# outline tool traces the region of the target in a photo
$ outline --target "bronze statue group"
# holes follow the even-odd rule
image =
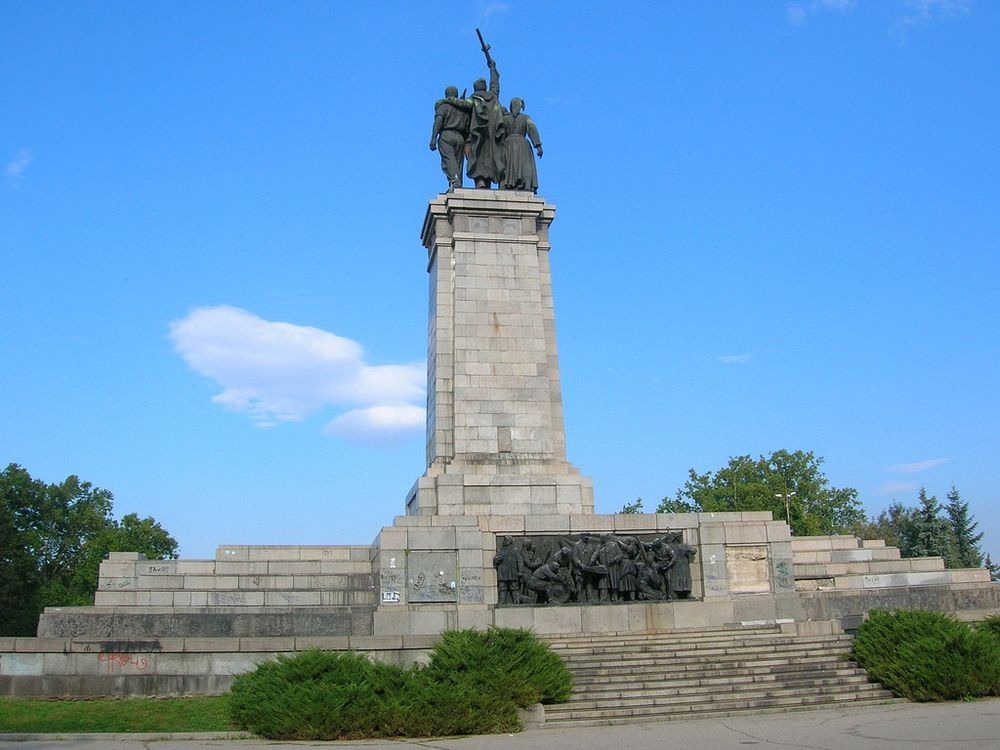
[[[698,550],[682,542],[679,531],[642,540],[639,536],[621,536],[611,533],[600,534],[583,533],[576,537],[503,537],[493,561],[497,574],[499,605],[538,604],[578,604],[644,601],[666,601],[689,598],[692,588],[690,564]]]
[[[500,104],[499,72],[486,44],[479,36],[490,73],[489,84],[481,78],[474,82],[472,96],[459,95],[455,86],[445,88],[445,96],[436,102],[430,149],[439,151],[442,170],[447,178],[450,189],[463,187],[463,164],[467,161],[467,176],[473,181],[476,188],[489,189],[495,184],[502,189],[536,192],[539,185],[532,146],[540,159],[543,151],[538,131],[532,119],[524,113],[524,100],[517,97],[511,99],[509,109]]]

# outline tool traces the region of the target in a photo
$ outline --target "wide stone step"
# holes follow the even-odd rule
[[[858,698],[894,697],[892,693],[876,684],[869,683],[861,686],[852,686],[851,690],[835,690],[810,692],[797,688],[744,691],[710,696],[702,695],[657,697],[644,701],[635,699],[610,700],[605,702],[589,701],[569,702],[545,707],[546,721],[563,717],[576,718],[589,714],[596,718],[620,715],[630,716],[651,713],[665,714],[678,713],[706,712],[712,708],[727,710],[741,706],[792,705],[799,703],[843,702]]]
[[[595,671],[604,671],[620,672],[626,670],[667,671],[682,671],[711,666],[722,668],[740,668],[746,666],[772,666],[794,662],[802,664],[837,661],[845,657],[846,651],[819,652],[814,650],[786,653],[767,651],[715,655],[709,658],[693,655],[640,658],[624,657],[617,659],[607,657],[589,660],[564,660],[569,671],[585,674]]]
[[[840,669],[820,669],[794,673],[755,673],[751,670],[733,676],[719,675],[654,679],[630,680],[623,678],[619,680],[581,681],[574,684],[573,699],[605,696],[610,697],[620,697],[642,693],[664,693],[701,692],[717,689],[723,692],[737,690],[749,685],[807,683],[838,682],[870,682],[868,675],[861,670],[845,667]]]
[[[708,715],[720,711],[730,711],[736,709],[781,706],[845,704],[857,700],[890,699],[895,697],[882,691],[853,690],[835,693],[823,693],[812,696],[793,693],[762,693],[749,696],[733,696],[714,701],[704,698],[698,701],[666,701],[653,703],[615,704],[597,706],[580,704],[567,714],[549,714],[546,709],[546,721],[556,722],[563,718],[580,718],[589,714],[595,718],[606,718],[612,716],[663,715],[669,716],[673,715],[690,716],[694,714]]]
[[[605,642],[581,642],[570,645],[564,644],[552,644],[553,651],[563,656],[585,653],[614,653],[626,649],[633,653],[646,653],[660,651],[702,650],[743,646],[774,646],[811,643],[815,644],[834,643],[848,645],[852,642],[848,635],[818,636],[806,638],[780,635],[750,637],[745,636],[716,637],[697,640],[678,641],[674,639],[664,638],[637,639],[633,641]]]
[[[654,638],[671,638],[677,640],[711,638],[718,636],[771,634],[773,635],[785,633],[781,625],[770,623],[747,625],[734,623],[727,625],[717,625],[701,628],[672,628],[668,630],[611,630],[588,633],[553,633],[545,636],[546,640],[556,643],[572,643],[576,641],[605,640],[627,640]]]
[[[659,689],[682,688],[686,685],[707,685],[736,686],[767,682],[786,682],[831,679],[846,679],[857,675],[869,679],[863,670],[847,666],[839,668],[831,668],[815,664],[812,668],[779,670],[761,669],[745,669],[735,672],[716,670],[663,675],[652,674],[614,675],[593,678],[586,675],[578,676],[574,685],[574,696],[587,692],[612,691],[644,689],[650,690]]]
[[[850,649],[851,643],[849,639],[833,641],[783,641],[779,642],[757,641],[715,641],[711,643],[693,644],[645,644],[632,647],[626,646],[614,647],[602,646],[596,647],[555,650],[563,659],[570,659],[587,656],[601,656],[607,654],[618,654],[626,651],[631,654],[655,655],[693,653],[707,654],[732,652],[739,649],[752,650],[783,648],[831,648]]]
[[[748,713],[761,714],[846,706],[859,707],[904,702],[888,691],[884,691],[847,696],[842,695],[803,697],[796,701],[784,701],[764,702],[760,701],[719,703],[699,707],[687,706],[675,711],[665,710],[661,707],[652,707],[647,710],[628,710],[621,712],[607,711],[603,712],[581,711],[573,715],[558,715],[551,711],[555,706],[545,706],[545,726],[554,728],[576,726],[603,726],[619,724],[688,719],[709,716],[717,717],[734,716]]]
[[[552,650],[560,654],[567,654],[605,651],[610,652],[626,650],[637,652],[674,650],[678,651],[699,650],[729,646],[781,646],[805,643],[834,643],[847,644],[851,643],[851,636],[845,635],[799,637],[788,635],[772,635],[770,636],[731,636],[727,638],[707,638],[678,641],[666,638],[658,639],[649,638],[632,641],[604,643],[580,643],[569,646],[552,645]]]
[[[784,679],[744,681],[728,684],[718,682],[687,684],[676,684],[672,686],[653,685],[632,688],[624,687],[575,691],[570,700],[561,706],[591,705],[601,707],[611,704],[622,705],[637,705],[647,703],[684,702],[703,701],[707,698],[713,700],[727,696],[742,697],[759,693],[771,694],[775,691],[821,692],[830,693],[854,691],[872,684],[866,674],[851,674],[842,676],[830,675],[818,675],[789,680]]]
[[[593,678],[585,676],[574,682],[574,696],[605,692],[611,693],[632,692],[637,690],[658,691],[682,691],[687,688],[694,692],[700,690],[702,686],[712,687],[717,686],[726,691],[745,687],[815,681],[827,679],[850,679],[858,675],[868,681],[868,675],[860,670],[852,671],[849,667],[842,670],[820,668],[782,671],[758,671],[748,668],[732,675],[722,670],[707,670],[695,673],[666,676],[661,678],[654,675],[640,675],[630,678],[626,675],[597,676]]]
[[[593,634],[546,635],[546,640],[555,648],[582,644],[632,645],[637,642],[654,642],[658,641],[679,643],[690,642],[697,643],[714,639],[748,638],[757,637],[775,637],[783,634],[779,626],[769,625],[756,626],[721,626],[699,630],[695,629],[670,631],[620,632]]]
[[[574,661],[610,657],[627,652],[634,658],[660,658],[674,656],[698,656],[702,658],[743,653],[768,652],[790,652],[799,653],[813,650],[831,652],[837,651],[844,652],[850,650],[851,645],[848,640],[833,642],[805,642],[737,644],[716,644],[710,647],[700,648],[665,648],[640,650],[623,648],[619,649],[599,649],[559,654],[565,661]]]

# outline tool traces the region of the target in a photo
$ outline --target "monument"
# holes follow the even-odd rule
[[[135,552],[115,552],[103,564],[94,606],[46,609],[35,639],[0,638],[0,695],[156,695],[224,692],[234,676],[275,655],[307,648],[352,649],[406,665],[419,658],[443,629],[498,626],[530,627],[543,636],[735,627],[765,623],[799,633],[818,628],[830,632],[855,622],[873,607],[995,613],[1000,599],[985,570],[945,570],[940,559],[901,560],[896,549],[850,537],[791,537],[788,525],[765,512],[611,515],[595,513],[593,484],[567,458],[549,253],[555,207],[540,196],[530,143],[541,157],[541,139],[518,98],[506,112],[499,103],[499,72],[488,45],[482,42],[491,81],[478,80],[468,100],[450,86],[436,104],[431,146],[440,152],[446,190],[430,201],[421,228],[428,280],[426,467],[404,499],[405,512],[379,531],[370,544],[317,546],[221,545],[213,560],[144,560]],[[467,175],[476,187],[465,187],[461,169],[468,158]]]
[[[478,34],[490,74],[489,87],[484,79],[476,80],[470,100],[447,95],[458,90],[452,85],[436,104],[431,149],[438,148],[450,190],[430,203],[420,235],[428,256],[430,314],[428,324],[427,471],[410,492],[405,508],[409,515],[539,515],[593,513],[593,483],[567,462],[550,267],[548,234],[556,209],[534,194],[538,179],[527,138],[542,152],[535,123],[522,114],[523,100],[515,98],[510,112],[499,104],[499,72],[482,35]],[[478,189],[463,189],[460,173],[461,154],[469,155],[468,175]],[[524,186],[530,190],[490,190],[493,185]]]

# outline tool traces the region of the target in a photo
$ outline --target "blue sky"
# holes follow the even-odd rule
[[[449,83],[464,89],[486,71],[473,29],[482,28],[499,66],[503,100],[520,95],[541,131],[540,194],[556,206],[552,262],[569,458],[595,480],[598,512],[612,512],[640,495],[650,507],[684,483],[688,469],[714,470],[736,455],[802,449],[818,454],[833,485],[857,487],[869,513],[897,499],[912,506],[921,485],[940,498],[955,484],[987,534],[986,548],[1000,560],[1000,427],[998,313],[1000,279],[999,4],[982,0],[922,0],[666,3],[19,2],[0,0],[0,71],[4,85],[0,138],[0,333],[2,337],[0,462],[16,462],[47,482],[75,474],[115,493],[117,513],[153,514],[179,539],[185,557],[211,557],[218,544],[367,543],[402,510],[406,492],[425,467],[421,440],[428,281],[419,234],[427,202],[445,187],[437,156],[427,149],[434,101]]]

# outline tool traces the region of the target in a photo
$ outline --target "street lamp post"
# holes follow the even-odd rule
[[[783,493],[775,493],[775,497],[778,498],[783,499],[784,501],[786,513],[786,522],[790,524],[790,499],[797,493],[794,491],[782,494]]]

